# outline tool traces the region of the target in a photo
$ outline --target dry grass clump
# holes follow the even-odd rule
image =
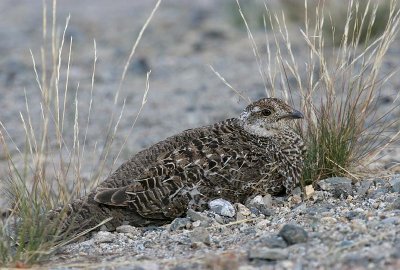
[[[119,109],[121,113],[110,115],[109,128],[103,142],[95,145],[93,150],[86,144],[89,124],[94,101],[93,96],[97,57],[96,42],[94,42],[94,54],[91,78],[90,100],[82,100],[79,96],[79,83],[69,81],[73,40],[64,40],[70,17],[67,18],[62,33],[57,32],[56,11],[56,1],[52,0],[51,19],[47,18],[47,3],[43,0],[43,43],[40,57],[36,57],[31,53],[38,90],[41,100],[41,104],[31,104],[26,94],[26,111],[19,114],[25,133],[25,143],[23,149],[18,148],[3,123],[0,122],[0,144],[9,166],[8,179],[2,179],[4,192],[9,197],[11,208],[6,217],[0,220],[0,266],[12,265],[22,267],[35,263],[49,255],[59,248],[77,237],[60,231],[63,215],[56,217],[50,222],[46,213],[57,206],[64,205],[92,188],[104,174],[105,164],[110,161],[110,152],[124,108]],[[125,78],[126,72],[145,29],[156,11],[161,1],[159,0],[141,30],[133,46],[115,93],[114,105],[118,108],[118,96]],[[81,172],[84,159],[92,160],[94,169],[91,173],[90,179],[83,179]],[[89,105],[84,119],[77,107],[81,101]],[[147,99],[149,72],[147,79],[145,91],[139,113],[133,119],[137,119]],[[41,106],[41,115],[37,116],[30,113],[30,106]],[[97,160],[86,157],[92,152],[98,152],[102,152]],[[74,94],[70,94],[72,82],[77,84]],[[32,121],[40,118],[38,128]],[[122,144],[119,153],[126,143],[127,137]],[[41,59],[38,66],[36,58]],[[131,126],[131,132],[136,121]],[[67,129],[68,124],[72,127]]]
[[[398,140],[399,131],[394,128],[400,121],[390,116],[396,108],[393,100],[393,106],[384,112],[379,110],[379,99],[384,84],[393,74],[381,74],[385,55],[396,36],[399,28],[400,14],[396,0],[390,1],[385,25],[379,35],[374,37],[380,3],[356,0],[349,1],[346,15],[341,18],[345,23],[343,29],[330,28],[330,33],[326,32],[326,23],[332,18],[327,16],[326,9],[322,0],[318,6],[309,6],[306,0],[304,6],[305,25],[300,31],[304,42],[308,49],[307,58],[296,58],[292,49],[292,40],[293,32],[289,33],[284,14],[272,13],[266,4],[265,21],[271,21],[272,31],[266,31],[267,49],[266,63],[260,53],[238,2],[240,12],[248,31],[253,51],[259,65],[259,71],[264,82],[271,89],[266,89],[268,96],[282,96],[288,99],[298,96],[299,105],[305,114],[305,121],[297,127],[303,135],[308,147],[302,184],[307,184],[332,176],[355,176],[386,147]],[[338,32],[342,32],[338,48],[330,37]],[[361,2],[363,2],[364,9],[359,8]]]

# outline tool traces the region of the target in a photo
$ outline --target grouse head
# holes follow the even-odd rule
[[[303,118],[303,114],[300,112],[294,109],[280,99],[274,98],[264,98],[249,104],[239,117],[242,127],[248,132],[255,135],[265,137],[273,136],[285,129],[288,129],[290,120]]]

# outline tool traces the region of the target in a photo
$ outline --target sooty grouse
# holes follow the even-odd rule
[[[304,118],[302,114],[277,98],[265,98],[248,105],[238,118],[233,118],[208,126],[187,130],[158,143],[138,153],[122,165],[93,191],[86,196],[72,202],[67,209],[69,217],[64,225],[73,225],[76,229],[81,230],[91,227],[109,217],[114,218],[105,225],[111,230],[123,224],[129,224],[135,226],[162,225],[186,213],[188,208],[202,211],[210,199],[221,198],[234,202],[243,202],[252,195],[265,193],[276,194],[284,192],[289,193],[299,181],[302,169],[305,148],[301,137],[292,130],[289,123],[292,119]]]

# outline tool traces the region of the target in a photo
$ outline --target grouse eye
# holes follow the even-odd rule
[[[263,116],[267,116],[271,115],[271,111],[269,109],[265,109],[261,111],[261,112]]]

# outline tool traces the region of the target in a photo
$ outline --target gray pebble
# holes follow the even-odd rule
[[[210,239],[210,235],[206,228],[198,227],[199,228],[194,228],[193,231],[191,231],[189,236],[192,243],[200,242],[208,245],[211,243]]]
[[[393,206],[390,208],[400,210],[400,197],[398,198],[393,202],[391,206]]]
[[[343,177],[334,177],[330,178],[324,179],[318,182],[319,187],[323,190],[332,193],[333,196],[338,198],[342,196],[347,197],[347,196],[352,194],[352,182],[350,179]]]
[[[400,218],[398,217],[388,217],[384,219],[381,222],[384,224],[389,224],[396,225],[400,224]]]
[[[359,196],[363,196],[367,193],[371,186],[373,182],[372,180],[365,180],[360,182],[360,185],[357,190],[357,195]]]
[[[263,246],[270,248],[285,248],[288,246],[286,242],[284,241],[282,237],[278,236],[265,236],[263,237],[259,238],[257,242],[261,244]]]
[[[373,180],[375,185],[378,186],[385,186],[387,182],[386,180],[379,178],[377,178]]]
[[[242,204],[236,202],[235,207],[237,211],[236,218],[238,220],[243,220],[251,217],[251,212],[247,207]]]
[[[255,259],[274,260],[283,260],[288,258],[289,257],[289,253],[287,249],[274,248],[262,247],[257,247],[250,249],[250,250],[248,255],[250,260],[251,259]]]
[[[382,196],[387,193],[388,193],[388,189],[384,187],[380,188],[379,188],[368,193],[367,198],[374,199],[376,199]]]
[[[116,228],[116,230],[117,232],[122,233],[129,233],[133,235],[139,235],[141,232],[142,231],[138,228],[130,225],[123,225]]]
[[[190,218],[175,218],[171,223],[169,229],[171,231],[175,231],[189,227],[191,225]]]
[[[236,213],[234,206],[228,201],[223,199],[216,199],[209,202],[209,207],[211,211],[219,215],[224,216],[230,217],[234,217]]]
[[[278,234],[280,236],[286,241],[288,245],[292,245],[294,244],[307,242],[308,238],[308,235],[306,231],[301,227],[296,225],[290,224],[285,224]]]
[[[270,194],[266,194],[268,195],[264,196],[259,195],[255,197],[246,203],[246,206],[250,209],[251,213],[252,213],[258,216],[258,215],[262,214],[265,216],[270,216],[274,213],[273,212],[270,208],[272,207],[272,198]]]
[[[389,182],[391,186],[393,192],[395,192],[400,193],[400,175],[395,175],[395,176],[391,178]]]
[[[191,209],[189,209],[186,214],[193,222],[198,221],[208,221],[212,218],[210,218],[205,214],[201,212],[197,212]]]
[[[94,242],[98,244],[101,243],[110,243],[114,241],[115,237],[116,236],[112,233],[105,231],[100,231],[95,235],[94,240]]]
[[[220,216],[221,215],[215,214],[214,218],[217,223],[221,224],[225,224],[225,223],[224,219]]]
[[[296,195],[301,196],[303,193],[300,187],[297,187],[293,189],[291,193],[292,195]]]

